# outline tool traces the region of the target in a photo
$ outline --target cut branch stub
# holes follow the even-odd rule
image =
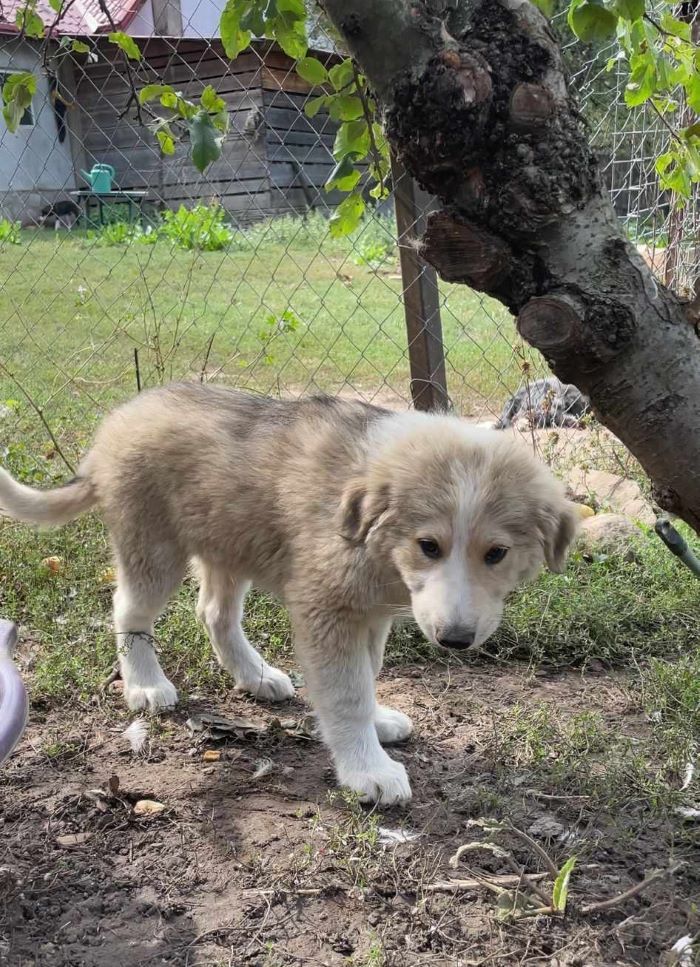
[[[583,311],[577,304],[575,300],[563,294],[531,298],[521,310],[517,319],[517,330],[528,343],[541,351],[546,358],[570,357],[579,344],[582,329]]]
[[[509,114],[512,126],[518,130],[528,130],[532,128],[539,128],[553,113],[554,101],[551,93],[543,86],[526,82],[517,85],[512,92],[509,107]]]
[[[427,219],[426,230],[421,241],[420,255],[434,267],[446,282],[462,282],[482,291],[493,292],[500,289],[513,264],[512,252],[504,241],[445,211],[441,210],[430,214]]]

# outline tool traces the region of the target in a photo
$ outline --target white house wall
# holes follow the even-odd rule
[[[214,38],[219,37],[219,23],[222,9],[224,5],[223,0],[181,0],[182,31],[184,37],[193,38]]]
[[[145,0],[145,2],[134,17],[130,22],[127,30],[130,35],[136,37],[149,37],[155,35],[153,10],[151,0]]]
[[[51,200],[76,187],[69,132],[62,144],[58,139],[58,129],[49,96],[48,80],[42,70],[38,52],[29,44],[12,39],[2,39],[0,43],[0,72],[32,71],[37,77],[37,91],[33,100],[34,125],[28,126],[20,125],[14,134],[8,131],[4,120],[0,114],[0,211],[4,217],[23,219],[33,217]]]

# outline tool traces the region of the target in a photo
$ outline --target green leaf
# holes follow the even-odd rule
[[[313,86],[321,85],[328,80],[328,73],[324,65],[318,59],[311,57],[304,57],[297,62],[296,67],[297,74],[304,80]]]
[[[63,0],[49,0],[49,4],[56,13],[60,13],[62,9],[63,5]]]
[[[597,43],[605,41],[613,37],[616,31],[618,19],[613,12],[589,0],[584,0],[570,7],[568,15],[569,25],[576,36],[585,43]]]
[[[221,145],[224,137],[215,127],[208,113],[200,109],[189,124],[189,130],[192,146],[192,160],[195,166],[202,173],[210,163],[218,159],[221,154]]]
[[[631,22],[638,20],[645,14],[645,0],[615,0],[614,9],[618,16]]]
[[[658,157],[655,166],[661,183],[663,187],[675,192],[683,198],[690,198],[692,184],[684,156],[678,149],[672,149]]]
[[[554,909],[559,912],[564,913],[566,909],[570,877],[576,862],[576,857],[572,855],[565,863],[560,870],[555,880],[552,895],[552,905]]]
[[[625,103],[630,107],[638,106],[650,98],[657,89],[657,66],[653,54],[649,51],[638,54],[634,54],[630,60],[631,72],[624,94]]]
[[[548,18],[550,18],[554,15],[556,8],[556,0],[533,0],[534,5],[539,8],[542,13]]]
[[[516,890],[512,891],[504,891],[498,897],[496,904],[496,919],[502,922],[506,922],[516,919],[528,910],[528,901],[526,895]]]
[[[83,42],[75,39],[71,40],[71,50],[75,53],[86,54],[90,53],[90,48],[89,44]]]
[[[219,96],[213,86],[207,84],[200,98],[201,107],[211,113],[217,113],[223,111],[226,106],[224,99]]]
[[[338,162],[325,184],[325,190],[329,192],[334,189],[345,191],[351,191],[357,184],[361,177],[361,171],[354,166],[352,156],[348,155]]]
[[[166,86],[160,96],[160,102],[163,107],[174,110],[178,110],[181,99],[173,88],[169,86]]]
[[[283,24],[277,25],[274,31],[274,36],[278,44],[287,55],[295,59],[304,57],[308,48],[308,43],[306,34],[305,23],[302,21],[298,21],[290,26]]]
[[[169,127],[165,126],[156,131],[156,136],[163,154],[168,155],[173,155],[175,151],[175,143],[173,134]]]
[[[34,4],[29,4],[19,9],[16,14],[15,23],[19,30],[23,31],[26,36],[33,39],[40,39],[44,37],[45,31],[44,22],[37,12]]]
[[[298,20],[305,21],[306,17],[306,12],[304,0],[276,0],[275,5],[277,11],[281,14],[290,14],[294,19]]]
[[[685,87],[686,98],[688,105],[696,114],[700,114],[700,65],[697,71],[693,77],[689,79]]]
[[[324,107],[329,99],[328,95],[321,95],[307,100],[304,106],[304,111],[308,118],[312,118],[316,116],[322,107]]]
[[[329,112],[332,119],[336,120],[349,121],[358,119],[363,117],[364,113],[363,104],[361,98],[353,95],[341,95],[338,94],[329,96]]]
[[[349,234],[356,229],[360,222],[365,209],[365,203],[361,194],[355,193],[345,198],[337,208],[330,220],[329,229],[332,238],[340,238]]]
[[[329,78],[336,91],[343,89],[354,80],[354,71],[352,59],[348,58],[340,63],[333,66],[328,72]]]
[[[254,3],[250,8],[240,11],[240,28],[245,31],[249,32],[254,36],[264,36],[266,29],[266,19],[267,11],[262,7]],[[270,16],[274,16],[273,12]]]
[[[143,87],[139,92],[139,102],[143,104],[158,97],[167,91],[172,91],[172,87],[159,84],[151,84]]]
[[[681,21],[674,17],[670,13],[666,12],[660,16],[659,22],[661,27],[664,32],[673,36],[678,37],[690,44],[691,38],[691,26],[688,22]]]
[[[238,0],[228,0],[220,17],[220,36],[227,57],[233,60],[249,45],[252,36],[250,31],[242,29],[240,18],[240,5]]]
[[[126,54],[129,59],[141,61],[141,52],[139,48],[132,37],[122,31],[110,33],[108,37],[109,41],[115,44]]]
[[[370,144],[369,130],[365,119],[355,120],[356,121],[343,122],[336,134],[333,151],[334,158],[339,161],[347,155],[353,155],[359,158],[364,157],[369,150]]]
[[[25,112],[31,105],[33,96],[37,89],[37,79],[31,72],[20,72],[9,75],[2,88],[3,116],[9,131],[15,133]]]

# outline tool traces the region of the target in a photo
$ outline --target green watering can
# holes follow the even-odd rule
[[[96,193],[106,193],[112,191],[112,182],[115,177],[115,170],[112,165],[104,163],[98,163],[94,165],[89,173],[81,169],[81,174],[88,182],[92,190]]]

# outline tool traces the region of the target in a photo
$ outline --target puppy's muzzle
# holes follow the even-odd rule
[[[440,630],[436,636],[438,644],[444,647],[453,650],[465,650],[473,645],[476,635],[475,630],[469,628],[453,626]]]

